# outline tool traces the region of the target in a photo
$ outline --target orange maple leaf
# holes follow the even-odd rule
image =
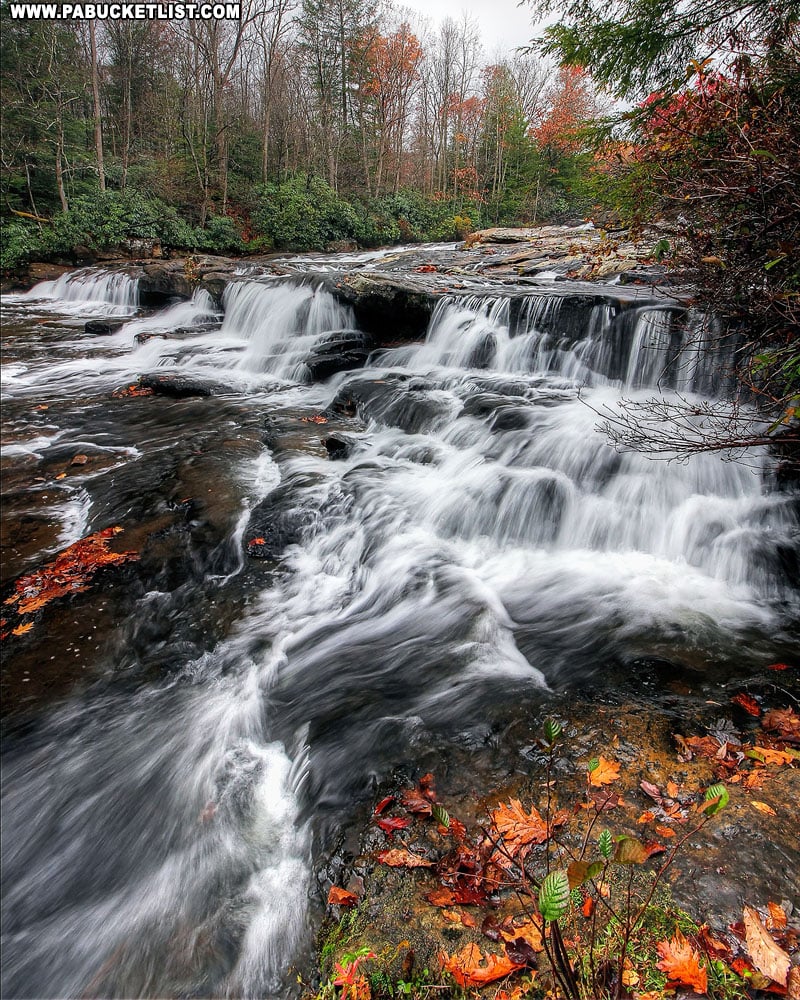
[[[497,832],[502,836],[507,851],[513,856],[522,848],[529,845],[542,843],[548,839],[549,833],[547,825],[536,808],[532,807],[530,813],[525,812],[519,800],[512,798],[508,805],[502,803],[490,815]]]
[[[452,956],[445,953],[440,954],[441,964],[445,971],[449,972],[461,988],[480,987],[502,978],[524,967],[514,962],[505,955],[499,956],[492,954],[483,955],[477,944],[469,943],[459,952]]]
[[[612,761],[600,756],[596,767],[588,773],[591,786],[600,787],[611,783],[619,778],[620,766],[618,762]]]
[[[661,959],[656,966],[668,975],[670,983],[691,987],[698,993],[703,994],[707,992],[707,970],[700,966],[700,955],[691,945],[679,929],[669,941],[658,942],[657,949]]]

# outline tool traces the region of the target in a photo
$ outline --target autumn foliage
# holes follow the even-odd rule
[[[735,983],[736,996],[744,997],[749,985],[794,998],[800,978],[790,956],[800,947],[800,928],[794,927],[784,907],[771,900],[762,911],[746,905],[741,922],[723,933],[692,922],[685,913],[678,922],[664,924],[665,912],[653,903],[655,889],[679,853],[730,801],[727,786],[714,783],[699,797],[672,778],[660,785],[642,779],[637,791],[650,805],[638,818],[641,836],[612,832],[605,824],[609,815],[626,807],[631,788],[620,794],[622,763],[611,753],[591,759],[583,766],[584,797],[570,808],[563,800],[548,764],[542,783],[547,792],[537,804],[506,796],[486,808],[484,823],[471,827],[449,814],[429,773],[414,786],[385,795],[374,808],[373,821],[392,845],[374,853],[374,860],[419,882],[419,898],[436,913],[429,919],[452,929],[459,946],[439,948],[438,959],[443,985],[434,987],[446,997],[448,982],[469,994],[512,1000],[547,992],[564,1000],[623,997],[635,1000],[661,1000],[665,991],[715,996]],[[778,768],[800,766],[800,719],[792,708],[769,708],[746,690],[731,699],[759,731],[748,743],[735,742],[735,735],[676,736],[679,762],[691,755],[712,759],[729,785],[762,779]],[[370,970],[379,967],[380,957],[371,951],[371,958],[335,967],[343,997],[371,1000],[386,995]],[[562,726],[549,719],[541,749],[551,763]],[[328,902],[337,906],[355,905],[349,892],[333,886]]]
[[[39,569],[21,577],[15,582],[13,593],[3,602],[20,616],[33,615],[55,600],[89,590],[94,577],[101,569],[138,559],[138,554],[132,551],[114,552],[109,550],[110,541],[124,529],[117,526],[101,530],[82,539],[65,549],[51,562]],[[34,625],[31,621],[19,624],[12,632],[16,635],[25,634]]]

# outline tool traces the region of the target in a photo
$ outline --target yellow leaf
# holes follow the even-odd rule
[[[775,810],[765,802],[755,800],[751,800],[751,805],[761,813],[772,816],[776,816],[777,814]]]

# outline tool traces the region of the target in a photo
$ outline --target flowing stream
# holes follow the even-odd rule
[[[647,303],[622,311],[562,284],[514,298],[505,293],[443,297],[421,343],[374,351],[365,368],[311,385],[305,358],[321,338],[357,327],[352,314],[312,280],[243,279],[226,288],[223,316],[205,292],[149,315],[138,312],[135,282],[117,273],[89,270],[4,299],[5,498],[13,535],[3,546],[6,583],[86,534],[117,523],[145,550],[132,576],[64,611],[58,627],[40,622],[23,643],[38,641],[24,674],[47,670],[54,688],[6,727],[3,788],[3,993],[9,997],[281,997],[291,995],[289,965],[310,946],[318,898],[313,866],[356,800],[423,747],[457,745],[480,754],[500,713],[528,713],[547,690],[654,657],[704,668],[780,657],[798,611],[796,502],[775,486],[773,461],[764,451],[734,463],[712,453],[673,463],[613,450],[598,427],[598,411],[661,391],[691,400],[724,394],[732,349],[698,317],[678,325],[675,305]],[[111,394],[148,372],[177,374],[225,386],[213,399],[116,398]],[[85,334],[84,321],[98,315],[123,321],[109,337]],[[273,547],[265,561],[245,554],[252,537]]]

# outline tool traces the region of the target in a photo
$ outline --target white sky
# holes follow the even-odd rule
[[[534,35],[533,15],[529,5],[518,6],[517,0],[400,0],[399,6],[410,9],[429,18],[434,28],[447,16],[459,21],[465,11],[478,23],[485,52],[490,59],[496,54],[508,55],[517,47],[527,45]]]

